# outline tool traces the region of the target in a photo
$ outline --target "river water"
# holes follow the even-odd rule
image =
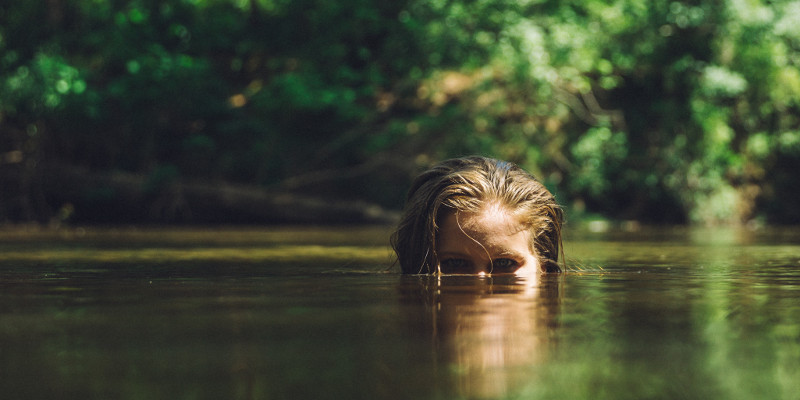
[[[389,229],[382,227],[317,228],[311,227],[232,229],[75,229],[56,231],[0,231],[0,399],[392,399],[800,399],[800,229],[638,229],[634,231],[568,232],[565,245],[570,272],[531,280],[511,277],[446,277],[401,276],[390,268]]]

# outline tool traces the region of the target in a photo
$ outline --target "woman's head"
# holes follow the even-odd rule
[[[444,272],[442,266],[461,271],[464,263],[483,264],[486,260],[488,267],[472,265],[473,270],[489,273],[495,268],[502,271],[515,262],[524,260],[500,258],[506,246],[519,248],[520,241],[524,240],[537,268],[544,272],[560,272],[558,262],[561,240],[562,211],[549,191],[532,176],[514,164],[485,157],[472,156],[444,161],[418,176],[410,188],[403,217],[391,240],[403,273],[425,273]],[[465,253],[464,257],[455,257],[452,253]],[[443,249],[447,254],[439,254]]]

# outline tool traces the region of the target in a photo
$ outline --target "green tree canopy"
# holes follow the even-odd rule
[[[408,180],[421,169],[443,158],[477,152],[518,162],[550,186],[571,214],[594,213],[613,218],[658,222],[730,223],[751,221],[800,222],[800,211],[792,197],[800,191],[794,172],[800,164],[800,29],[800,1],[491,0],[433,1],[214,0],[40,1],[6,3],[0,7],[0,217],[9,220],[49,218],[69,202],[78,216],[89,220],[104,205],[111,221],[123,194],[97,188],[68,196],[50,191],[46,177],[63,166],[143,175],[155,199],[177,179],[251,184],[268,190],[363,201],[399,208]]]

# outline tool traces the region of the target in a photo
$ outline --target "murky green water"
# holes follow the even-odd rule
[[[571,234],[565,246],[573,273],[531,281],[510,277],[417,277],[385,272],[391,256],[387,245],[387,228],[295,229],[266,228],[245,230],[100,230],[60,232],[0,232],[0,399],[440,399],[483,398],[560,399],[800,399],[800,230],[709,230],[687,229]]]

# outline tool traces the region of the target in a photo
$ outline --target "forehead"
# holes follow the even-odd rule
[[[454,213],[461,228],[467,232],[484,233],[495,235],[508,235],[524,231],[525,227],[522,223],[522,219],[510,212],[504,207],[494,204],[489,204],[480,211],[475,213],[465,212]]]
[[[522,219],[500,206],[489,205],[478,212],[465,212],[447,211],[441,221],[438,240],[439,244],[446,247],[455,242],[459,242],[466,237],[479,242],[483,245],[491,247],[496,246],[504,247],[508,242],[509,238],[514,238],[516,243],[527,243],[528,233],[526,225],[522,223]]]

